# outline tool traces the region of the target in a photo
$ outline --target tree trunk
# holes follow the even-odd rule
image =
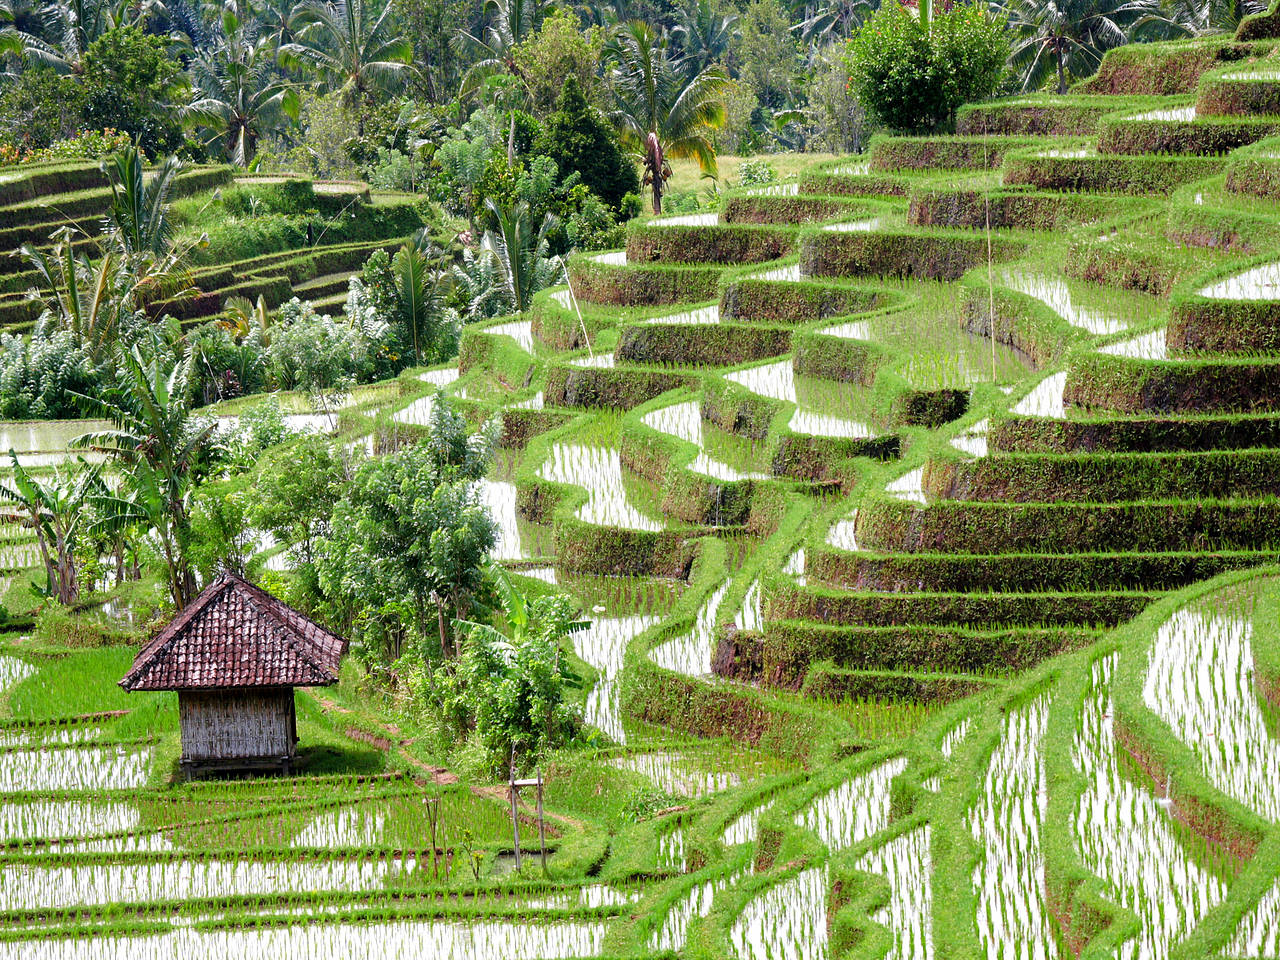
[[[441,645],[442,657],[446,660],[450,658],[450,647],[448,637],[448,629],[445,616],[444,607],[443,603],[437,603],[438,626]]]
[[[1056,65],[1058,80],[1058,94],[1063,96],[1067,91],[1067,87],[1064,70],[1063,53],[1061,46],[1058,46],[1055,51],[1056,59]]]
[[[664,151],[656,131],[650,131],[646,139],[645,150],[645,163],[650,173],[653,196],[653,214],[658,215],[662,213],[661,200],[664,184],[663,173],[665,166],[665,160]]]

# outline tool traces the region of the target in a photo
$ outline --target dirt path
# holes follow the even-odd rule
[[[428,764],[411,755],[406,748],[408,742],[400,739],[400,731],[396,726],[371,720],[383,736],[352,726],[345,727],[343,733],[351,739],[366,743],[385,752],[393,752],[414,770],[423,775],[425,779],[436,785],[443,786],[458,783],[460,778],[453,772],[446,768]],[[323,696],[311,694],[324,711],[340,715],[351,715],[352,711]]]
[[[385,752],[393,752],[414,769],[421,772],[433,784],[442,786],[460,783],[460,776],[446,768],[428,764],[411,755],[406,748],[409,741],[401,740],[401,732],[397,726],[371,720],[381,735],[351,726],[344,728],[345,736],[369,744]],[[499,801],[505,804],[509,803],[508,789],[502,785],[467,785],[473,795]],[[544,815],[548,821],[576,831],[585,831],[589,825],[581,820],[544,809]],[[351,715],[352,711],[323,696],[313,693],[312,696],[324,711],[339,715]],[[519,800],[522,822],[527,816],[531,825],[536,825],[536,809],[522,795]]]

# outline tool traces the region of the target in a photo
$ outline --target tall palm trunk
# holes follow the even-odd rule
[[[653,200],[653,213],[659,216],[662,212],[661,202],[664,184],[663,176],[664,158],[663,150],[656,132],[651,131],[646,140],[646,157],[645,162],[650,174]]]

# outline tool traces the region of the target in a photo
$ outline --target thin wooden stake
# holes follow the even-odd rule
[[[543,781],[540,766],[537,770],[537,808],[541,857],[541,867],[545,878],[547,874],[546,846],[545,837],[545,822],[543,806]]]
[[[518,819],[518,811],[517,792],[514,761],[515,751],[513,746],[511,755],[510,770],[510,791],[511,811],[513,827],[515,866],[516,872],[519,873],[521,866],[521,856],[520,837]]]

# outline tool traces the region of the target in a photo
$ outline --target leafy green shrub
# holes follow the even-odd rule
[[[100,612],[73,612],[59,604],[50,603],[37,616],[32,638],[44,645],[68,648],[88,648],[138,643],[138,631],[121,622],[114,621]]]
[[[195,368],[199,381],[196,388],[206,403],[255,393],[266,386],[264,351],[262,340],[255,336],[244,336],[238,339],[224,325],[213,323],[201,327],[191,333],[190,342],[193,353],[198,359]]]
[[[37,329],[30,339],[6,334],[0,335],[0,417],[7,419],[71,418],[81,415],[74,393],[92,394],[98,383],[97,373],[86,351],[69,331],[58,331],[48,335]]]
[[[377,190],[409,192],[413,190],[415,184],[413,159],[404,152],[379,146],[376,150],[376,161],[369,165],[367,172],[367,179],[371,187]]]
[[[266,352],[266,362],[273,381],[284,389],[300,389],[316,394],[341,393],[354,383],[366,378],[372,369],[371,352],[375,350],[378,338],[352,326],[316,312],[312,305],[295,297],[281,307],[279,322],[273,326],[271,343]]]
[[[74,137],[83,127],[83,113],[86,97],[85,84],[77,77],[59,75],[52,69],[38,68],[24,70],[5,86],[0,96],[0,161],[7,163],[17,162],[26,152],[45,148],[59,140]]]
[[[46,163],[59,160],[102,160],[130,147],[132,139],[126,134],[111,129],[83,131],[67,138],[51,142],[48,146],[24,152],[15,147],[0,146],[0,163],[19,163],[23,164]]]
[[[192,497],[187,549],[192,563],[207,584],[222,571],[227,570],[242,574],[257,547],[257,536],[249,522],[249,512],[256,495],[243,475],[227,482],[206,484],[198,489]]]
[[[777,174],[775,169],[769,161],[761,158],[743,160],[739,166],[738,171],[740,184],[744,187],[772,183],[777,179]]]
[[[466,421],[438,397],[431,412],[430,438],[388,456],[365,461],[333,511],[329,536],[316,542],[317,580],[328,615],[353,639],[352,654],[372,670],[383,670],[406,653],[425,661],[434,645],[446,656],[454,647],[451,618],[465,616],[482,581],[482,564],[496,541],[496,528],[474,482],[485,474],[491,458],[493,435],[488,432],[469,437]]]
[[[1003,20],[992,18],[978,4],[962,4],[934,16],[931,22],[923,22],[898,3],[891,3],[879,9],[851,39],[845,58],[852,85],[865,109],[883,124],[898,130],[929,131],[947,122],[962,103],[991,96],[1001,80],[1008,52]]]
[[[84,119],[89,128],[116,129],[134,138],[151,159],[176,151],[184,144],[178,104],[186,100],[189,85],[180,62],[168,56],[168,38],[146,34],[141,27],[122,27],[105,32],[88,46],[83,59],[87,91]]]
[[[469,738],[482,752],[484,769],[490,774],[504,771],[514,755],[518,767],[526,770],[547,752],[568,743],[579,731],[582,719],[565,697],[566,688],[577,681],[567,669],[559,646],[573,626],[574,603],[562,594],[524,598],[500,570],[492,569],[490,575],[501,604],[502,631],[486,623],[458,624],[469,629],[458,661],[436,668],[432,677],[419,671],[413,684],[415,694],[433,704],[441,721],[457,741]]]

